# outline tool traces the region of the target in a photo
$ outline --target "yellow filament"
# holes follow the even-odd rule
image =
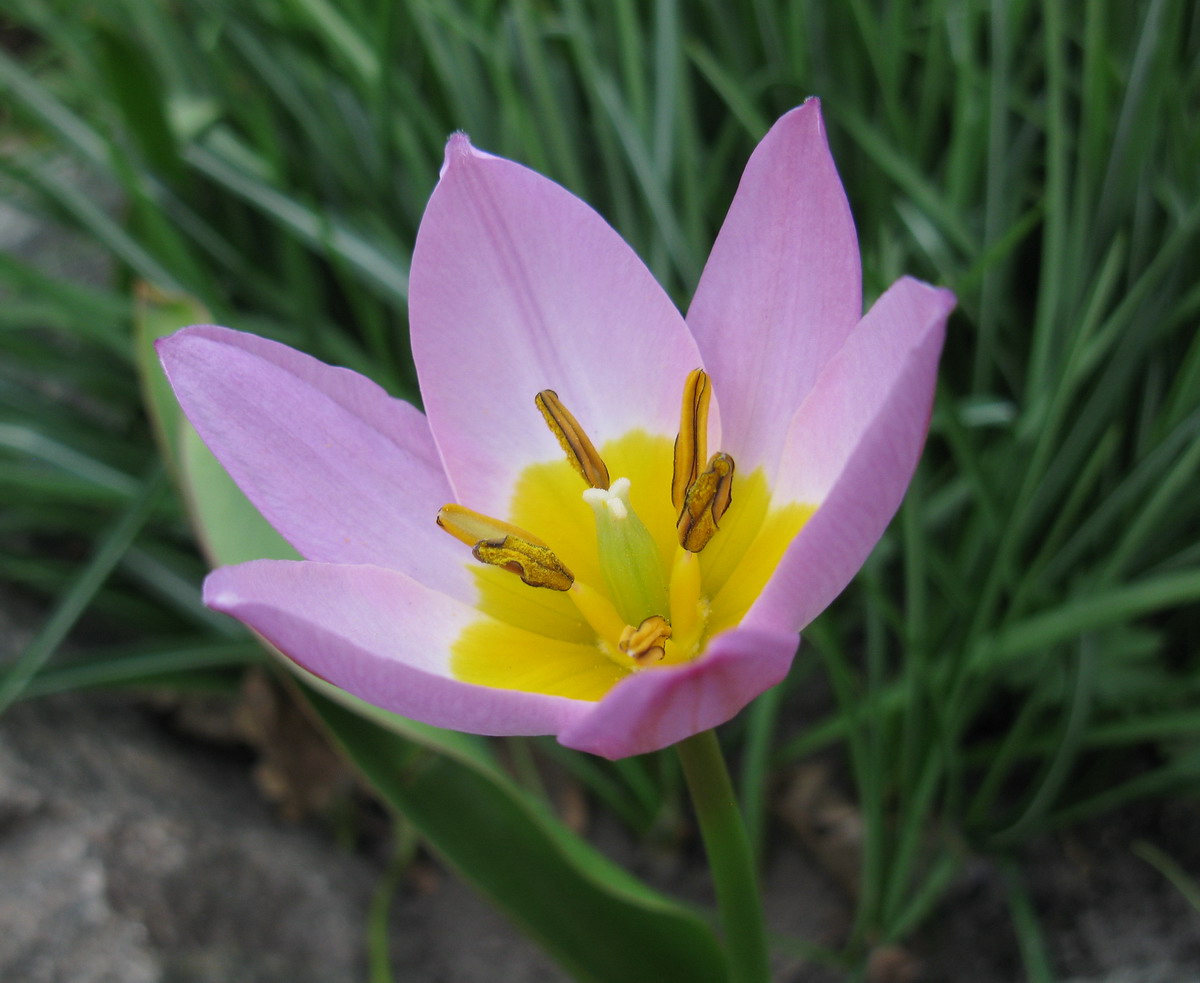
[[[547,548],[547,544],[529,532],[516,525],[496,519],[452,503],[442,507],[439,511],[436,519],[438,526],[467,545],[472,546],[482,541],[498,542],[511,536],[537,547]]]
[[[688,489],[698,476],[700,466],[707,456],[707,428],[711,389],[707,374],[701,369],[695,369],[688,375],[683,392],[679,432],[674,445],[674,462],[671,490],[672,502],[677,513],[683,509]]]
[[[567,593],[580,613],[591,627],[600,641],[612,643],[619,639],[626,626],[625,622],[607,596],[577,580]]]
[[[671,574],[670,589],[670,614],[674,641],[686,658],[697,648],[704,625],[705,612],[702,600],[702,588],[700,564],[697,554],[678,547]]]
[[[553,390],[547,389],[535,395],[535,402],[547,425],[557,439],[572,467],[593,488],[608,489],[610,481],[609,473],[603,460],[579,423],[564,405]]]

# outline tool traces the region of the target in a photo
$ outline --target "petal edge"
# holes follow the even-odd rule
[[[905,276],[884,293],[824,371],[792,421],[776,487],[786,499],[818,505],[815,512],[786,551],[770,581],[742,624],[795,631],[806,625],[842,591],[866,559],[897,510],[917,464],[927,433],[946,321],[955,303],[953,294]]]
[[[204,601],[210,608],[233,616],[263,636],[287,656],[320,677],[374,705],[439,727],[489,735],[529,735],[554,733],[588,712],[594,704],[562,698],[464,683],[448,675],[450,635],[478,617],[478,612],[393,570],[373,566],[262,560],[216,570],[204,582]]]
[[[646,670],[619,683],[591,712],[562,730],[557,737],[563,745],[614,760],[662,749],[703,730],[707,730],[729,720],[762,692],[781,681],[786,675],[799,641],[797,633],[738,627],[713,638],[701,659],[674,667]]]
[[[451,497],[426,420],[413,406],[390,396],[369,379],[259,337],[212,326],[188,327],[156,344],[164,369],[190,422],[253,504],[302,555],[317,561],[373,563],[403,569],[427,584],[465,599],[473,595],[466,569],[434,522],[437,510]]]

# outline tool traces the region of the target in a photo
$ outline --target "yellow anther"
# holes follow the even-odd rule
[[[498,541],[481,541],[475,544],[472,551],[474,557],[482,562],[500,567],[518,575],[526,585],[561,591],[569,591],[574,581],[574,576],[550,549],[529,542],[514,536],[507,536]]]
[[[440,509],[436,518],[437,524],[447,532],[465,544],[472,546],[481,541],[499,541],[509,536],[514,536],[532,545],[546,548],[547,544],[522,528],[452,503],[444,506]]]
[[[535,402],[550,429],[557,439],[572,466],[592,488],[609,489],[610,477],[606,465],[585,432],[571,413],[566,408],[553,390],[548,389],[540,392],[535,396]]]
[[[734,462],[731,456],[723,452],[718,452],[709,460],[707,468],[688,487],[685,499],[677,521],[677,531],[680,544],[689,552],[698,552],[704,548],[718,529],[720,519],[731,504],[731,491],[734,469]]]
[[[574,580],[573,575],[543,541],[517,526],[490,517],[455,504],[448,504],[440,509],[437,518],[438,525],[457,539],[473,547],[472,552],[477,560],[516,573],[526,585],[562,591],[569,590]]]
[[[707,454],[707,427],[711,388],[707,374],[701,369],[695,369],[688,375],[683,394],[679,432],[674,445],[674,466],[671,491],[673,504],[677,513],[683,509],[687,491],[699,475],[699,469]]]
[[[619,650],[630,656],[637,664],[651,664],[662,660],[666,653],[665,644],[672,634],[672,628],[665,618],[659,615],[653,615],[643,620],[637,628],[626,625],[618,641]]]

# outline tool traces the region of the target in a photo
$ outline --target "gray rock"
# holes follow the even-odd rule
[[[334,983],[364,980],[367,913],[382,867],[361,854],[339,847],[319,824],[286,824],[263,800],[251,780],[247,757],[192,744],[172,735],[127,697],[74,695],[17,705],[0,720],[0,979],[8,983]],[[393,909],[391,944],[397,978],[423,981],[489,979],[504,964],[506,983],[548,983],[565,978],[550,961],[465,886],[448,876],[436,876],[435,889],[421,894],[402,886]]]
[[[355,979],[362,975],[362,917],[375,875],[363,858],[338,853],[316,829],[282,825],[261,801],[242,768],[180,743],[175,746],[125,702],[71,697],[18,706],[0,724],[0,878],[0,979],[35,983],[80,983],[205,980],[253,983]]]

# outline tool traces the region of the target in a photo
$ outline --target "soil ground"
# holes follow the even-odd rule
[[[371,808],[360,806],[357,846],[347,846],[330,820],[289,820],[261,794],[252,753],[180,732],[178,717],[129,695],[75,694],[19,704],[0,720],[0,980],[17,983],[346,983],[366,979],[366,925],[370,902],[387,865],[383,822],[371,829]],[[1034,844],[1022,861],[1058,979],[1072,983],[1198,983],[1200,979],[1200,915],[1161,873],[1132,851],[1136,842],[1149,842],[1193,872],[1200,867],[1200,806],[1194,802],[1148,805]],[[388,931],[396,981],[543,983],[565,979],[560,970],[454,876],[422,855],[410,869],[394,899]],[[982,860],[974,862],[908,952],[879,952],[873,976],[881,983],[1007,983],[1024,979],[999,869]],[[836,879],[783,824],[774,828],[764,884],[771,928],[817,943],[835,946],[847,927],[851,904]],[[650,854],[613,822],[595,815],[588,835],[607,852],[668,892],[702,902],[708,893],[704,869],[694,847]],[[778,960],[776,978],[787,983],[832,983],[844,974],[791,957]]]

